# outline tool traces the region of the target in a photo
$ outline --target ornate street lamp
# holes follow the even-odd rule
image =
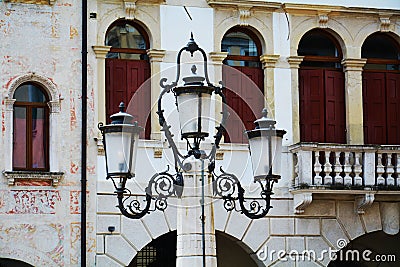
[[[246,131],[249,141],[249,146],[254,175],[254,182],[260,183],[261,193],[260,197],[251,199],[244,197],[245,191],[235,175],[222,171],[219,175],[215,173],[215,156],[225,129],[224,127],[228,114],[222,85],[216,86],[209,82],[207,67],[207,55],[195,42],[192,35],[188,44],[179,51],[177,57],[177,71],[176,80],[166,85],[167,78],[162,78],[159,85],[163,88],[158,100],[158,109],[159,123],[173,152],[175,169],[175,174],[171,174],[167,171],[154,174],[145,190],[146,195],[144,208],[141,202],[134,197],[126,186],[127,180],[134,176],[134,164],[136,157],[138,134],[141,129],[136,123],[132,122],[132,116],[124,112],[123,102],[120,106],[120,112],[111,116],[112,122],[109,126],[99,123],[99,128],[103,135],[103,141],[106,157],[107,178],[112,180],[117,194],[118,202],[118,207],[123,215],[129,218],[137,219],[154,210],[165,210],[167,206],[167,198],[173,195],[180,197],[184,186],[183,172],[188,171],[183,159],[193,156],[197,159],[208,159],[209,163],[208,168],[209,173],[213,175],[213,186],[214,194],[223,198],[225,210],[237,210],[252,219],[263,218],[269,212],[273,185],[280,177],[280,162],[282,138],[286,131],[275,129],[275,121],[267,118],[266,110],[263,111],[263,117],[255,122],[257,126],[254,130]],[[167,122],[162,107],[162,97],[168,93],[173,93],[176,99],[176,104],[179,115],[181,137],[186,140],[189,148],[187,155],[182,155],[178,150]],[[223,103],[222,119],[215,136],[211,151],[208,155],[200,149],[200,144],[209,134],[209,123],[212,94],[220,95]],[[196,67],[192,65],[192,76],[183,78],[184,84],[179,86],[181,53],[185,51],[192,55],[199,50],[203,57],[204,77],[196,75]],[[154,205],[150,204],[154,201]]]

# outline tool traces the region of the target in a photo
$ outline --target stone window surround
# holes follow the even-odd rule
[[[17,77],[13,79],[9,86],[4,99],[5,109],[5,116],[4,120],[5,126],[4,141],[5,147],[5,169],[2,174],[8,179],[8,185],[14,185],[16,179],[28,179],[51,180],[53,186],[57,186],[64,173],[60,171],[58,159],[60,148],[60,144],[58,140],[56,125],[58,125],[60,120],[61,102],[60,94],[55,84],[47,78],[41,75],[34,73],[29,73]],[[49,94],[50,100],[48,103],[50,109],[49,128],[49,158],[50,168],[49,172],[25,171],[13,171],[12,161],[13,145],[13,108],[15,100],[13,97],[15,90],[21,85],[27,82],[35,82],[42,86]]]

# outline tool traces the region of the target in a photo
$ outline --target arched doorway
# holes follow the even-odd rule
[[[299,56],[304,56],[303,62],[300,65],[299,73],[300,125],[300,141],[305,142],[340,143],[346,143],[345,122],[344,74],[341,66],[342,54],[339,43],[330,33],[319,29],[315,29],[306,33],[300,41],[297,52]]]
[[[22,261],[8,258],[0,258],[0,267],[33,267],[33,266],[29,264]]]
[[[250,30],[243,27],[234,27],[227,32],[222,39],[221,48],[221,52],[228,52],[228,57],[224,60],[223,73],[223,80],[227,89],[224,93],[227,99],[227,103],[231,110],[226,126],[226,133],[224,137],[224,142],[239,143],[248,143],[242,131],[254,128],[254,121],[259,117],[264,104],[263,90],[264,86],[264,78],[263,71],[261,67],[260,56],[262,53],[261,43],[257,36]]]
[[[363,73],[363,108],[364,130],[364,142],[367,144],[400,145],[400,77],[400,46],[390,35],[383,33],[375,33],[368,37],[365,41],[362,47],[362,58],[366,58],[367,60]]]
[[[107,31],[106,36],[105,45],[112,47],[106,57],[106,115],[108,120],[111,115],[119,111],[118,106],[122,100],[127,106],[133,95],[135,95],[134,101],[127,112],[131,113],[141,126],[145,126],[145,131],[141,133],[140,138],[150,139],[151,124],[150,121],[151,99],[150,85],[146,83],[145,89],[141,86],[150,76],[150,65],[146,51],[150,46],[148,35],[140,25],[129,20],[125,20],[121,19],[113,23]]]
[[[138,252],[136,256],[129,265],[129,267],[176,267],[176,255],[177,235],[177,231],[172,231],[161,236],[151,242]],[[249,249],[246,245],[235,238],[228,235],[220,231],[216,231],[217,262],[218,267],[252,267],[263,266],[261,262],[255,262],[250,256]]]
[[[336,254],[337,259],[330,262],[328,267],[396,267],[400,266],[400,251],[399,247],[400,241],[400,234],[394,235],[389,235],[380,230],[376,232],[370,233],[357,238],[350,243]]]

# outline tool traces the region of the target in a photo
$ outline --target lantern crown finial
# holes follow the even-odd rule
[[[124,112],[125,110],[125,106],[124,102],[120,102],[119,107],[120,112]]]
[[[185,50],[191,53],[192,58],[194,53],[194,52],[198,50],[199,50],[199,48],[196,42],[194,41],[193,32],[191,32],[191,37],[189,41],[186,46]]]
[[[262,113],[262,117],[264,118],[268,118],[268,112],[267,108],[263,108]]]
[[[263,129],[268,128],[272,129],[275,127],[276,121],[270,118],[268,118],[268,112],[267,108],[264,108],[261,113],[262,113],[262,117],[254,122],[257,125],[259,125],[255,128]]]
[[[133,122],[133,117],[132,115],[125,112],[125,106],[124,102],[121,102],[119,105],[119,112],[114,114],[110,116],[111,120],[111,124],[132,124]]]

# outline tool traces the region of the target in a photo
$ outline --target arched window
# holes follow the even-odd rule
[[[221,52],[228,52],[228,55],[224,62],[223,71],[223,80],[227,89],[225,92],[227,103],[231,110],[226,127],[225,142],[240,143],[246,143],[247,141],[243,134],[244,129],[254,129],[254,122],[258,117],[264,105],[264,99],[263,95],[264,87],[264,76],[260,61],[261,49],[261,43],[255,34],[251,31],[242,27],[234,27],[228,31],[222,39],[221,48]]]
[[[112,47],[106,57],[106,116],[108,121],[111,114],[119,111],[118,107],[121,100],[127,105],[135,94],[134,101],[128,108],[127,112],[132,114],[141,126],[145,127],[145,131],[141,133],[140,137],[150,139],[150,104],[151,100],[150,89],[150,83],[142,85],[150,76],[150,66],[146,50],[150,47],[148,36],[141,26],[128,20],[118,20],[110,26],[106,34],[105,45]]]
[[[300,66],[299,73],[300,127],[300,138],[302,142],[346,143],[345,122],[344,74],[341,67],[342,53],[339,44],[328,32],[321,30],[311,30],[304,35],[301,40],[297,51],[299,56],[305,56]]]
[[[362,47],[362,58],[366,58],[367,60],[363,73],[363,108],[364,130],[364,142],[368,144],[386,144],[399,145],[400,143],[400,105],[400,46],[395,40],[385,33],[375,33],[368,37],[365,41]]]
[[[13,170],[26,170],[49,171],[49,108],[47,104],[49,100],[48,96],[44,90],[37,84],[28,82],[20,86],[15,90],[13,99],[16,99],[14,106],[13,139]]]

